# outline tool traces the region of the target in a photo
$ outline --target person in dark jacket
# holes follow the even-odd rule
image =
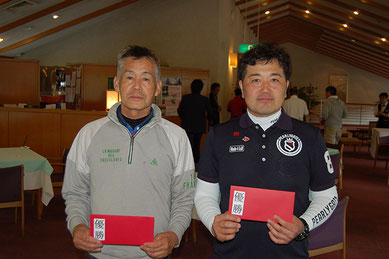
[[[375,116],[378,117],[377,128],[389,128],[389,109],[388,94],[385,92],[384,92],[379,95],[379,98],[380,100],[376,107]]]
[[[194,79],[191,84],[191,94],[184,95],[182,99],[178,108],[178,113],[182,123],[181,124],[182,127],[186,132],[190,141],[194,158],[195,163],[199,162],[200,154],[200,144],[202,136],[206,130],[207,115],[209,119],[212,115],[212,110],[208,98],[200,94],[204,84],[200,79]]]
[[[220,84],[218,83],[212,83],[211,87],[211,91],[209,95],[209,99],[212,110],[212,115],[213,116],[209,117],[209,123],[210,127],[212,127],[220,123],[220,116],[219,114],[221,110],[221,108],[218,104],[218,101],[217,96],[220,90]]]

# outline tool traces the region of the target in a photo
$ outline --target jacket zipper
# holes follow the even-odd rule
[[[132,136],[130,132],[129,131],[130,135],[130,142],[129,151],[128,164],[132,164],[133,150],[135,136],[143,129],[143,127],[141,128],[133,135]]]

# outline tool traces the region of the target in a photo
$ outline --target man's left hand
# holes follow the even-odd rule
[[[173,232],[163,232],[165,233],[160,233],[155,236],[153,242],[144,243],[144,244],[139,247],[148,254],[150,257],[155,258],[164,258],[168,256],[174,247],[174,246],[178,244],[178,239],[177,235]]]
[[[287,244],[297,237],[297,235],[298,235],[304,231],[304,225],[301,221],[300,219],[295,216],[293,216],[293,218],[292,223],[286,221],[279,217],[280,216],[275,215],[274,218],[279,222],[277,223],[269,218],[267,225],[269,229],[269,236],[274,243],[279,244]]]

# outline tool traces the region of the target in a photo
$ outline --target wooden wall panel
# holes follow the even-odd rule
[[[9,114],[9,147],[15,147],[22,146],[26,137],[27,137],[26,145],[36,152],[44,156],[60,156],[61,152],[60,147],[60,114],[53,112],[46,112],[39,110],[39,112],[35,112],[34,109],[25,109],[25,111],[11,111]]]
[[[8,147],[8,112],[4,111],[0,111],[0,147]]]
[[[0,104],[11,104],[24,103],[32,105],[39,105],[40,101],[40,68],[39,61],[8,59],[0,58]]]
[[[72,143],[78,132],[83,126],[90,122],[106,116],[105,112],[100,114],[100,115],[89,113],[90,114],[84,113],[70,113],[68,114],[63,114],[61,119],[62,125],[61,130],[62,134],[61,139],[61,145],[62,149],[65,148],[70,148]]]
[[[117,71],[116,66],[106,65],[99,65],[83,64],[82,67],[81,106],[81,110],[87,110],[106,111],[106,92],[108,88],[108,78],[115,76]]]
[[[0,147],[15,147],[22,146],[27,135],[28,136],[26,145],[36,152],[46,157],[53,158],[62,156],[63,149],[66,147],[70,148],[75,136],[82,127],[89,122],[100,118],[106,116],[106,112],[81,111],[65,110],[26,109],[16,108],[4,108],[0,107]]]

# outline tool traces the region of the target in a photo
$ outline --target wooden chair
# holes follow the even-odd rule
[[[331,252],[339,250],[342,250],[342,258],[345,259],[346,257],[346,214],[349,197],[345,196],[338,204],[335,210],[331,216],[328,220],[318,227],[312,230],[308,238],[309,244],[309,255],[310,257]]]
[[[389,136],[380,137],[376,136],[376,147],[374,161],[374,171],[376,167],[376,163],[377,159],[381,159],[386,160],[386,164],[385,169],[386,171],[388,167],[389,153]],[[389,184],[389,171],[388,173],[388,186]]]
[[[375,121],[370,121],[369,124],[368,135],[366,139],[366,143],[368,146],[368,152],[370,152],[370,148],[372,140],[371,141],[372,137],[373,128],[377,128],[376,127],[377,122]]]
[[[344,166],[343,163],[343,159],[344,143],[343,145],[340,141],[338,144],[332,144],[326,143],[326,146],[330,148],[334,148],[339,150],[339,154],[333,155],[330,156],[334,168],[335,178],[335,182],[338,187],[338,189],[339,197],[340,197],[343,186],[343,182],[342,179]]]
[[[51,174],[52,185],[56,194],[58,194],[58,189],[60,193],[60,189],[62,188],[64,175],[65,171],[67,157],[69,150],[68,148],[64,148],[61,158],[48,158],[48,160],[53,168],[54,169],[52,175]]]
[[[19,166],[0,168],[0,208],[15,208],[15,224],[17,224],[18,212],[18,208],[21,207],[21,229],[22,237],[24,234],[24,165],[19,165]]]

